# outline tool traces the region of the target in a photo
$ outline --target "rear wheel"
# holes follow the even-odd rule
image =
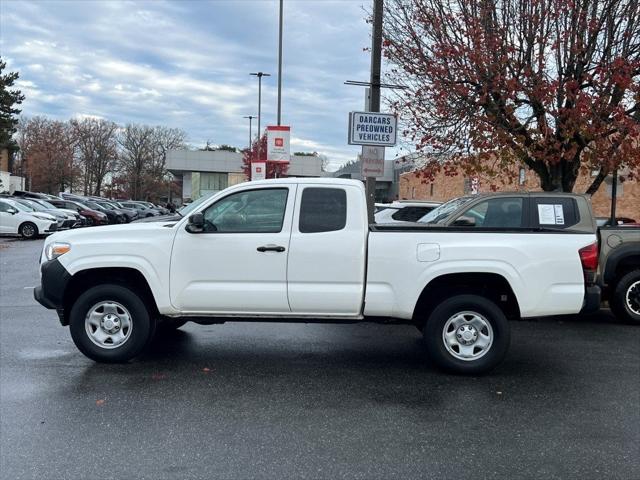
[[[489,371],[503,360],[507,352],[510,340],[509,324],[502,310],[490,300],[476,295],[458,295],[445,300],[434,309],[423,330],[425,343],[430,357],[440,367],[451,372],[470,374],[480,374]]]
[[[19,228],[19,234],[25,239],[33,239],[37,237],[39,232],[37,227],[34,223],[30,222],[26,222],[21,224]]]
[[[72,338],[79,350],[88,357],[99,362],[114,363],[127,362],[141,353],[153,334],[155,321],[151,317],[141,297],[133,291],[119,285],[109,284],[103,284],[91,288],[78,297],[71,310],[70,317],[70,330]]]
[[[640,270],[635,270],[628,273],[621,278],[616,285],[610,300],[610,306],[613,313],[620,319],[636,323],[640,323]]]

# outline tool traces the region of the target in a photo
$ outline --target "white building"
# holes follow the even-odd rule
[[[208,151],[172,150],[167,153],[167,169],[176,177],[176,181],[182,185],[182,201],[189,199],[195,200],[201,196],[217,192],[229,186],[248,180],[242,170],[242,153],[222,150]],[[287,176],[292,177],[322,177],[322,161],[320,157],[308,155],[292,155]]]

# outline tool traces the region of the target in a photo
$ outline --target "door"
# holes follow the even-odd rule
[[[15,207],[6,202],[0,201],[0,233],[8,233],[13,234],[17,233],[18,223],[19,218],[19,213]],[[13,211],[13,214],[8,212]]]
[[[205,227],[202,233],[190,233],[182,226],[176,234],[172,255],[170,279],[170,293],[172,305],[183,312],[188,313],[258,314],[262,313],[285,314],[290,312],[287,296],[286,279],[286,269],[296,186],[275,186],[247,189],[231,193],[200,211],[204,214]]]
[[[288,263],[288,293],[292,312],[298,314],[336,316],[356,316],[361,313],[364,291],[367,226],[364,197],[361,189],[354,186],[323,186],[317,185],[298,185],[296,205],[300,205],[294,216]]]

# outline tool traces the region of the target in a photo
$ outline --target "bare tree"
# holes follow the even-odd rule
[[[121,169],[121,183],[127,185],[127,193],[132,197],[138,199],[157,196],[159,191],[163,191],[170,181],[166,167],[166,157],[169,150],[184,147],[186,135],[184,131],[160,126],[154,127],[130,124],[120,131],[119,140],[121,151],[120,163]]]
[[[90,194],[100,195],[105,178],[109,174],[113,173],[117,165],[118,153],[117,135],[118,127],[115,123],[101,119],[86,118],[81,120],[74,119],[70,122],[78,154],[80,165],[83,171],[83,190],[85,195]]]
[[[30,186],[31,190],[53,193],[57,193],[73,186],[78,169],[74,161],[73,137],[69,123],[51,120],[44,117],[34,117],[28,120],[22,119],[18,125],[19,131],[17,137],[21,151],[23,171],[30,180]]]

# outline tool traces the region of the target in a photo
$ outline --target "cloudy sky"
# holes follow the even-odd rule
[[[248,121],[243,116],[257,113],[257,78],[248,76],[249,72],[264,71],[274,75],[263,81],[262,125],[276,124],[278,4],[276,0],[153,1],[36,1],[0,0],[0,53],[11,69],[20,71],[20,87],[27,97],[22,109],[25,115],[45,115],[62,119],[85,115],[102,117],[120,123],[135,122],[184,128],[193,147],[203,145],[207,140],[217,144],[225,143],[243,147],[248,143]],[[330,157],[332,169],[354,157],[359,148],[346,145],[348,111],[362,109],[364,93],[362,88],[343,85],[344,80],[368,80],[369,53],[362,50],[370,43],[370,26],[363,20],[371,2],[367,0],[285,0],[284,62],[283,73],[283,124],[292,125],[292,150],[317,151]]]

